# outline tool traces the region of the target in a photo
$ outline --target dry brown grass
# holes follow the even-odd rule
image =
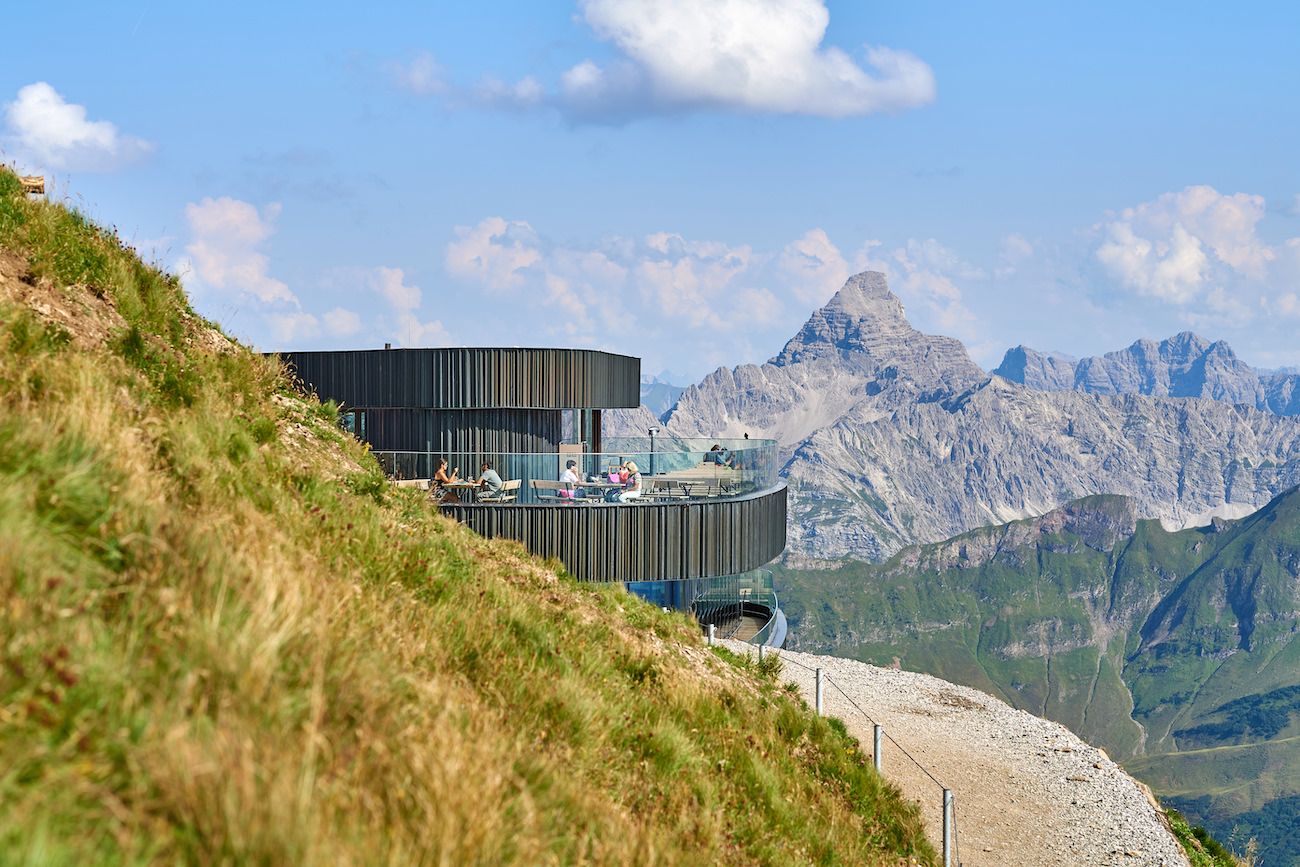
[[[336,429],[329,410],[297,395],[277,364],[234,345],[189,311],[175,281],[144,268],[108,237],[57,207],[13,198],[0,175],[0,589],[0,863],[399,864],[894,863],[932,859],[914,810],[876,778],[852,743],[757,673],[703,650],[694,626],[610,588],[578,585],[510,544],[490,543],[439,517],[418,492],[391,490],[366,452]],[[77,335],[84,314],[103,334]]]

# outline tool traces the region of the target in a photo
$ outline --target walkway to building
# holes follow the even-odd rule
[[[941,835],[941,790],[934,778],[953,790],[959,823],[958,856],[963,867],[1016,864],[1053,865],[1158,865],[1184,867],[1189,863],[1179,844],[1166,829],[1140,785],[1100,750],[1090,746],[1062,726],[1018,710],[987,694],[922,674],[877,667],[853,660],[781,651],[783,680],[797,684],[810,706],[814,703],[815,668],[821,668],[832,683],[824,688],[825,714],[840,718],[869,754],[874,737],[869,713],[899,744],[886,743],[882,751],[884,777],[920,804],[929,833],[937,845]],[[726,641],[731,650],[756,655],[754,646]],[[929,771],[922,771],[898,751],[901,746]]]

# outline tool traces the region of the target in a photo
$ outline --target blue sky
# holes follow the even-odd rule
[[[202,311],[260,348],[457,344],[591,345],[643,356],[646,369],[695,379],[717,365],[766,360],[853,270],[885,269],[918,328],[960,337],[986,367],[1015,343],[1085,355],[1188,329],[1226,340],[1257,366],[1300,365],[1300,111],[1300,9],[1290,4],[1048,4],[824,3],[819,0],[385,4],[377,11],[346,4],[19,3],[7,19],[30,38],[9,44],[0,67],[0,148],[6,161],[53,176],[57,189],[183,277]]]

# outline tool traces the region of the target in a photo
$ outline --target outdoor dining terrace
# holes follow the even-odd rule
[[[579,445],[561,445],[554,451],[543,453],[497,452],[450,453],[374,450],[376,456],[389,476],[400,481],[433,480],[440,460],[446,459],[448,473],[458,470],[459,483],[441,485],[438,495],[450,502],[516,504],[559,507],[680,503],[738,498],[774,488],[779,484],[778,449],[774,440],[706,439],[659,436],[605,438],[600,452],[587,452]],[[506,485],[499,495],[489,497],[475,484],[484,463],[490,464]],[[618,497],[629,488],[618,472],[633,463],[642,477],[638,496],[624,502]],[[570,462],[579,481],[563,481]]]

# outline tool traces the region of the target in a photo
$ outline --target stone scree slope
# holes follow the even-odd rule
[[[795,684],[809,705],[814,703],[815,668],[819,668],[954,795],[959,862],[967,867],[987,865],[1188,865],[1185,853],[1163,823],[1145,789],[1099,749],[1087,745],[1063,726],[1015,709],[982,692],[921,674],[876,667],[853,660],[782,651],[782,679]],[[942,790],[886,741],[882,753],[884,777],[921,805],[931,839],[940,846]],[[825,714],[840,718],[869,754],[873,739],[872,724],[832,686],[823,686]],[[757,649],[741,642],[722,642],[734,652],[753,655]]]

